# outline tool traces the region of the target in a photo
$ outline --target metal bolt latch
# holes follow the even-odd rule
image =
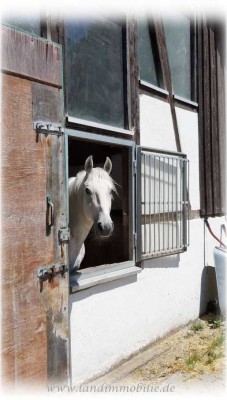
[[[59,234],[59,242],[62,243],[69,242],[70,238],[70,229],[68,228],[63,228],[59,229],[58,236]]]
[[[64,276],[65,272],[69,271],[68,270],[66,266],[59,263],[60,264],[57,264],[46,266],[39,267],[37,270],[37,276],[40,280],[44,280],[51,279],[56,276],[59,275],[60,275]]]
[[[60,136],[63,135],[64,131],[61,124],[60,123],[58,124],[46,122],[36,121],[38,122],[34,122],[33,125],[34,130],[38,133],[45,134],[46,136],[50,134],[52,135],[56,135]]]

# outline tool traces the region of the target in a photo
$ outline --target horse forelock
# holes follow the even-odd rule
[[[115,183],[111,176],[103,169],[98,167],[94,168],[93,168],[89,174],[85,177],[85,181],[88,183],[90,183],[90,182],[94,185],[98,185],[102,183],[103,184],[108,185],[111,190],[116,191]]]
[[[75,178],[71,178],[70,177],[71,181],[69,184],[69,189],[71,193],[79,191],[81,188],[83,183],[91,183],[95,186],[100,184],[101,183],[105,184],[109,186],[110,190],[117,192],[114,180],[112,178],[104,169],[97,167],[96,168],[92,168],[92,169],[88,174],[84,171],[82,171],[78,172]]]

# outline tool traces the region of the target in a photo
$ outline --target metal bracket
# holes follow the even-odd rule
[[[134,233],[134,248],[138,247],[137,246],[137,233]]]
[[[60,275],[61,273],[62,277],[63,277],[66,271],[67,273],[68,269],[66,266],[59,263],[58,264],[43,266],[38,268],[37,271],[37,278],[41,279],[39,280],[44,280],[51,279],[57,275]]]
[[[63,228],[59,229],[58,234],[60,244],[61,243],[68,243],[70,239],[70,230],[71,229],[63,227],[65,228]]]
[[[135,176],[137,173],[137,160],[134,160],[133,163],[133,172]]]
[[[33,128],[36,132],[38,134],[45,134],[46,136],[50,134],[51,135],[55,135],[62,136],[64,132],[64,129],[63,129],[61,124],[52,123],[46,122],[38,121],[33,123]]]

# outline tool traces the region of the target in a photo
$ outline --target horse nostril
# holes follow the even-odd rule
[[[102,232],[103,231],[103,227],[101,222],[98,222],[97,226],[98,226],[99,231]]]

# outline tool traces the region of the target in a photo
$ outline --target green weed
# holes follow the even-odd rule
[[[197,321],[193,323],[191,327],[191,331],[192,330],[195,332],[199,331],[204,329],[204,323],[200,322],[201,321]]]
[[[186,358],[185,362],[188,368],[190,369],[194,369],[195,366],[198,361],[200,361],[200,357],[195,351],[195,353]]]

